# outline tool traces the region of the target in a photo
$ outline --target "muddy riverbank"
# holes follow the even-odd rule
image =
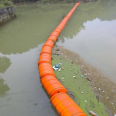
[[[56,59],[60,62],[62,62],[63,61],[58,59],[63,59],[70,61],[71,65],[74,65],[72,64],[79,66],[79,71],[81,72],[75,72],[75,70],[71,69],[72,68],[67,62],[67,66],[69,66],[70,67],[66,69],[64,69],[68,71],[66,72],[70,72],[70,71],[75,73],[75,75],[73,74],[74,76],[78,75],[78,73],[82,72],[82,77],[83,77],[87,80],[82,82],[80,86],[81,89],[84,85],[82,84],[85,84],[89,82],[89,86],[90,86],[92,91],[93,91],[95,96],[98,101],[98,102],[102,102],[104,104],[106,111],[108,115],[109,116],[113,116],[116,112],[116,85],[107,78],[109,77],[104,76],[101,72],[101,71],[91,66],[85,62],[83,61],[85,60],[81,59],[79,55],[75,53],[63,48],[64,47],[59,46],[55,46],[53,50],[53,59]],[[77,90],[74,95],[74,91],[70,91],[72,92],[71,94],[72,98],[74,98],[78,99],[78,96],[75,96],[80,94],[77,94],[76,95]],[[58,78],[63,83],[64,83],[63,79],[61,78],[66,78],[68,77],[63,77],[59,76],[58,71],[57,73],[55,73]],[[95,109],[93,110],[98,112],[99,116],[106,116],[106,114],[101,114],[99,110]],[[68,87],[73,85],[68,84],[63,84],[64,86],[70,90],[70,87]],[[70,82],[73,78],[74,77],[70,77]],[[80,79],[81,77],[77,80],[80,81],[81,81]],[[57,58],[57,57],[61,57],[59,58],[57,59]],[[59,73],[63,73],[61,72],[63,71],[59,72]],[[90,100],[91,101],[93,98],[90,99]],[[81,92],[79,93],[82,94]],[[86,94],[85,95],[87,98]],[[93,104],[95,104],[94,102]],[[62,66],[63,68],[63,65]],[[86,83],[83,83],[84,82]]]

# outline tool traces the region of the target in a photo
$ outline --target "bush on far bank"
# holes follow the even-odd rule
[[[7,6],[13,6],[13,5],[12,1],[8,0],[0,0],[0,8]]]

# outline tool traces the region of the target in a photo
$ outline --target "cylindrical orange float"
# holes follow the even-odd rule
[[[45,89],[50,96],[51,98],[50,100],[53,105],[56,109],[60,115],[61,116],[86,116],[86,115],[72,99],[66,94],[67,90],[65,88],[55,77],[55,76],[54,72],[50,63],[51,62],[51,58],[50,56],[54,43],[57,39],[57,38],[64,27],[71,16],[75,10],[76,8],[80,3],[77,3],[72,9],[61,22],[57,27],[51,34],[49,38],[48,38],[46,42],[43,46],[41,51],[40,56],[38,63],[39,67],[38,66],[41,82],[43,85]]]
[[[41,79],[41,83],[44,85],[47,81],[56,79],[56,77],[52,75],[47,75],[45,76]]]
[[[60,116],[86,116],[86,115],[79,107],[66,93],[59,93],[57,94],[53,96],[52,96],[50,100],[53,105],[58,112],[59,112]]]
[[[55,36],[58,37],[59,35],[59,33],[54,31],[54,32],[51,33],[51,36]]]
[[[51,55],[46,53],[42,53],[44,54],[41,54],[39,58],[38,65],[41,63],[51,63]]]
[[[60,34],[61,33],[61,29],[56,28],[54,31],[59,33]]]
[[[41,65],[40,63],[38,68],[39,70],[40,78],[42,78],[47,75],[51,75],[55,76],[54,72],[51,65],[48,63],[41,63]]]
[[[47,92],[51,97],[56,94],[58,93],[65,92],[66,94],[67,91],[63,85],[55,78],[53,77],[55,76],[51,76],[51,79],[49,75],[49,77],[47,77],[46,76],[42,78],[41,81],[44,87]]]
[[[40,54],[46,53],[51,54],[52,50],[53,49],[49,46],[43,46]]]
[[[39,70],[43,69],[47,67],[53,68],[52,67],[50,63],[42,63],[40,64],[39,65]]]
[[[47,40],[43,46],[43,47],[46,46],[53,47],[55,42],[52,40]]]
[[[46,69],[39,70],[40,78],[40,79],[47,75],[51,75],[55,76],[54,71],[50,68],[44,68]]]
[[[51,36],[46,40],[52,40],[54,43],[57,39],[57,36],[51,35],[53,36]]]

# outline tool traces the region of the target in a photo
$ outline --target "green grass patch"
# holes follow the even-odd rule
[[[98,115],[99,116],[108,116],[108,114],[106,112],[105,107],[96,97],[96,96],[92,90],[90,86],[90,83],[89,82],[84,76],[81,72],[79,66],[75,65],[77,64],[72,64],[72,62],[71,61],[66,59],[59,55],[58,56],[56,55],[52,55],[52,61],[51,63],[53,67],[54,65],[59,63],[63,63],[63,65],[61,65],[61,71],[54,71],[57,79],[61,81],[62,84],[66,87],[69,92],[69,96],[72,96],[73,99],[87,115],[88,116],[92,116],[89,113],[90,109],[91,110],[97,113]]]

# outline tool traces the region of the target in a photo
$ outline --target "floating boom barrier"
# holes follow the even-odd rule
[[[38,68],[40,76],[40,79],[42,84],[49,95],[50,96],[50,100],[53,105],[57,111],[60,115],[61,116],[86,116],[86,115],[76,103],[68,96],[66,88],[56,79],[53,69],[51,65],[51,55],[52,49],[54,45],[55,41],[56,43],[57,38],[63,29],[69,19],[77,7],[80,3],[76,3],[76,4],[71,10],[65,17],[57,27],[51,34],[43,46],[41,51],[38,63]]]

